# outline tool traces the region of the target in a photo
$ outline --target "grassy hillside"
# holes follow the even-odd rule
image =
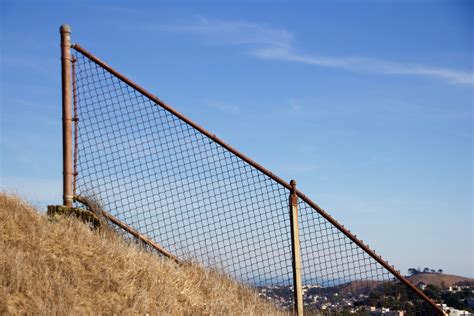
[[[181,265],[160,258],[124,241],[110,231],[94,232],[81,222],[71,218],[62,218],[52,221],[19,198],[0,193],[0,314],[128,314],[154,315],[159,314],[187,315],[192,314],[221,315],[271,315],[281,313],[271,305],[259,299],[254,292],[212,271],[208,271],[191,264]]]
[[[455,285],[460,282],[468,282],[474,284],[474,279],[454,275],[437,273],[419,273],[409,277],[408,278],[411,282],[416,285],[416,284],[423,283],[427,285],[431,284],[439,287],[443,287],[443,286],[447,287]]]

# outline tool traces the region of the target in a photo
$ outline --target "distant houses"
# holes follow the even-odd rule
[[[460,310],[447,306],[445,305],[447,304],[442,304],[442,308],[449,316],[453,316],[470,315],[474,315],[468,311],[464,310]]]

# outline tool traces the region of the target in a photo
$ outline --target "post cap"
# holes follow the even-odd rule
[[[60,29],[60,33],[71,33],[71,29],[69,25],[68,24],[65,24],[61,25]]]

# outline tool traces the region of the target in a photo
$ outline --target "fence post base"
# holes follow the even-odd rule
[[[94,228],[99,228],[103,226],[103,221],[97,215],[92,212],[80,208],[63,206],[64,205],[47,205],[47,214],[50,218],[55,219],[59,216],[66,216],[75,217],[86,223],[90,224]]]

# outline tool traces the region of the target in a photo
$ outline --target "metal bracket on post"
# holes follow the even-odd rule
[[[298,316],[303,316],[303,300],[302,289],[301,266],[301,252],[299,235],[298,212],[298,197],[296,191],[296,181],[291,179],[290,183],[291,187],[291,191],[289,199],[291,230],[292,252],[293,280],[294,295],[295,307],[295,311]]]
[[[71,116],[72,108],[71,77],[71,43],[70,38],[71,30],[68,25],[63,25],[60,27],[61,41],[61,58],[62,80],[62,127],[63,149],[63,205],[69,207],[73,207],[73,197],[72,178],[73,174],[72,165],[72,114]]]

